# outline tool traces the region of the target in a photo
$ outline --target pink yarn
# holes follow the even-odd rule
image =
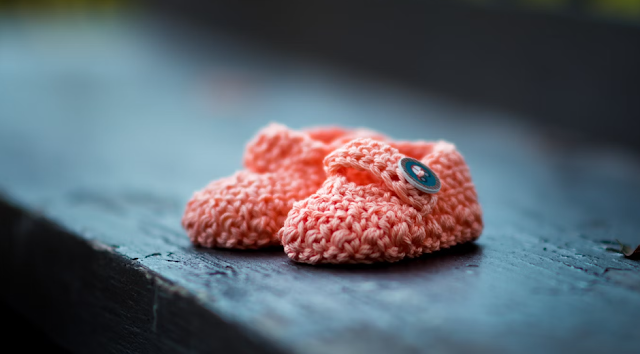
[[[394,262],[407,257],[413,257],[479,238],[483,228],[482,213],[468,167],[454,145],[442,141],[433,143],[419,142],[386,143],[365,138],[353,140],[324,158],[324,167],[328,177],[319,190],[308,197],[295,203],[279,233],[285,252],[294,261],[314,264],[319,263],[370,263],[382,261]],[[420,191],[404,180],[398,169],[398,161],[405,156],[416,158],[432,169],[440,178],[443,187],[437,194],[428,194]]]
[[[196,192],[187,205],[182,221],[183,226],[194,244],[209,247],[236,248],[256,248],[280,244],[277,234],[294,202],[305,198],[315,192],[327,178],[323,169],[323,160],[327,154],[356,137],[371,137],[377,139],[387,139],[378,133],[364,129],[347,130],[333,127],[312,129],[305,131],[293,131],[282,125],[273,124],[261,130],[247,146],[244,158],[244,163],[247,169],[213,182],[200,191]]]

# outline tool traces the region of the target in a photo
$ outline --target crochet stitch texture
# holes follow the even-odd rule
[[[478,238],[483,230],[482,214],[468,166],[453,144],[441,141],[433,143],[421,142],[386,143],[369,139],[355,139],[324,158],[324,167],[328,177],[319,190],[305,199],[295,203],[279,233],[287,255],[295,261],[314,264],[319,263],[370,263],[382,261],[394,262],[407,257],[414,257]],[[416,158],[432,169],[440,178],[443,188],[436,194],[428,194],[420,191],[410,184],[399,174],[398,161],[405,156]]]
[[[261,131],[247,146],[244,157],[245,170],[237,172],[233,175],[213,182],[200,191],[196,192],[188,203],[181,222],[193,244],[207,247],[236,248],[242,249],[255,248],[281,244],[277,234],[294,202],[303,199],[316,191],[327,178],[323,169],[323,158],[336,148],[357,137],[370,137],[378,139],[386,139],[383,135],[364,129],[347,130],[333,127],[312,129],[305,131],[294,131],[282,125],[272,124]]]

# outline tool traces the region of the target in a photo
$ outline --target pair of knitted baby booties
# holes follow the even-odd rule
[[[281,125],[273,124],[261,130],[247,146],[244,158],[246,169],[226,178],[215,181],[196,193],[188,203],[182,222],[192,242],[198,246],[245,249],[253,249],[281,244],[289,257],[294,261],[313,264],[328,263],[354,263],[393,262],[477,239],[483,228],[482,213],[468,167],[454,145],[446,142],[398,142],[372,131],[363,129],[318,128],[297,132]],[[419,189],[401,170],[398,162],[405,157],[417,159],[440,178],[440,190],[432,194]]]

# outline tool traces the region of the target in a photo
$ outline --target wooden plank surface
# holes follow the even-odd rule
[[[425,95],[350,77],[344,73],[302,63],[222,38],[197,39],[134,17],[77,21],[24,21],[6,17],[0,23],[0,169],[3,297],[68,348],[83,352],[205,352],[209,351],[322,353],[505,352],[636,353],[640,312],[640,264],[605,249],[616,239],[631,244],[640,242],[638,212],[640,205],[640,160],[635,153],[615,146],[596,145],[570,132],[552,132],[502,113],[441,101]],[[477,243],[398,263],[359,267],[316,267],[292,263],[279,248],[262,251],[209,250],[192,247],[179,224],[183,207],[193,191],[240,168],[244,144],[260,127],[274,120],[295,128],[325,124],[371,127],[399,139],[447,139],[457,144],[469,163],[485,214],[485,231]]]

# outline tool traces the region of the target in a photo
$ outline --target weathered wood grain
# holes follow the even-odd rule
[[[46,22],[30,25],[7,18],[0,23],[0,180],[2,194],[0,255],[5,297],[69,349],[88,352],[207,352],[211,351],[323,353],[478,352],[537,352],[636,353],[640,312],[640,264],[606,249],[614,239],[639,244],[640,160],[634,153],[617,147],[596,145],[569,132],[550,132],[505,114],[439,101],[424,95],[351,79],[326,69],[307,66],[219,38],[188,45],[158,28],[141,26],[139,21],[93,21],[89,24]],[[263,251],[208,250],[192,247],[179,224],[184,204],[194,190],[241,167],[243,144],[268,121],[278,121],[296,128],[324,124],[372,127],[400,139],[445,139],[455,142],[470,164],[485,213],[486,230],[477,243],[398,263],[359,267],[313,267],[290,262],[279,247]]]

